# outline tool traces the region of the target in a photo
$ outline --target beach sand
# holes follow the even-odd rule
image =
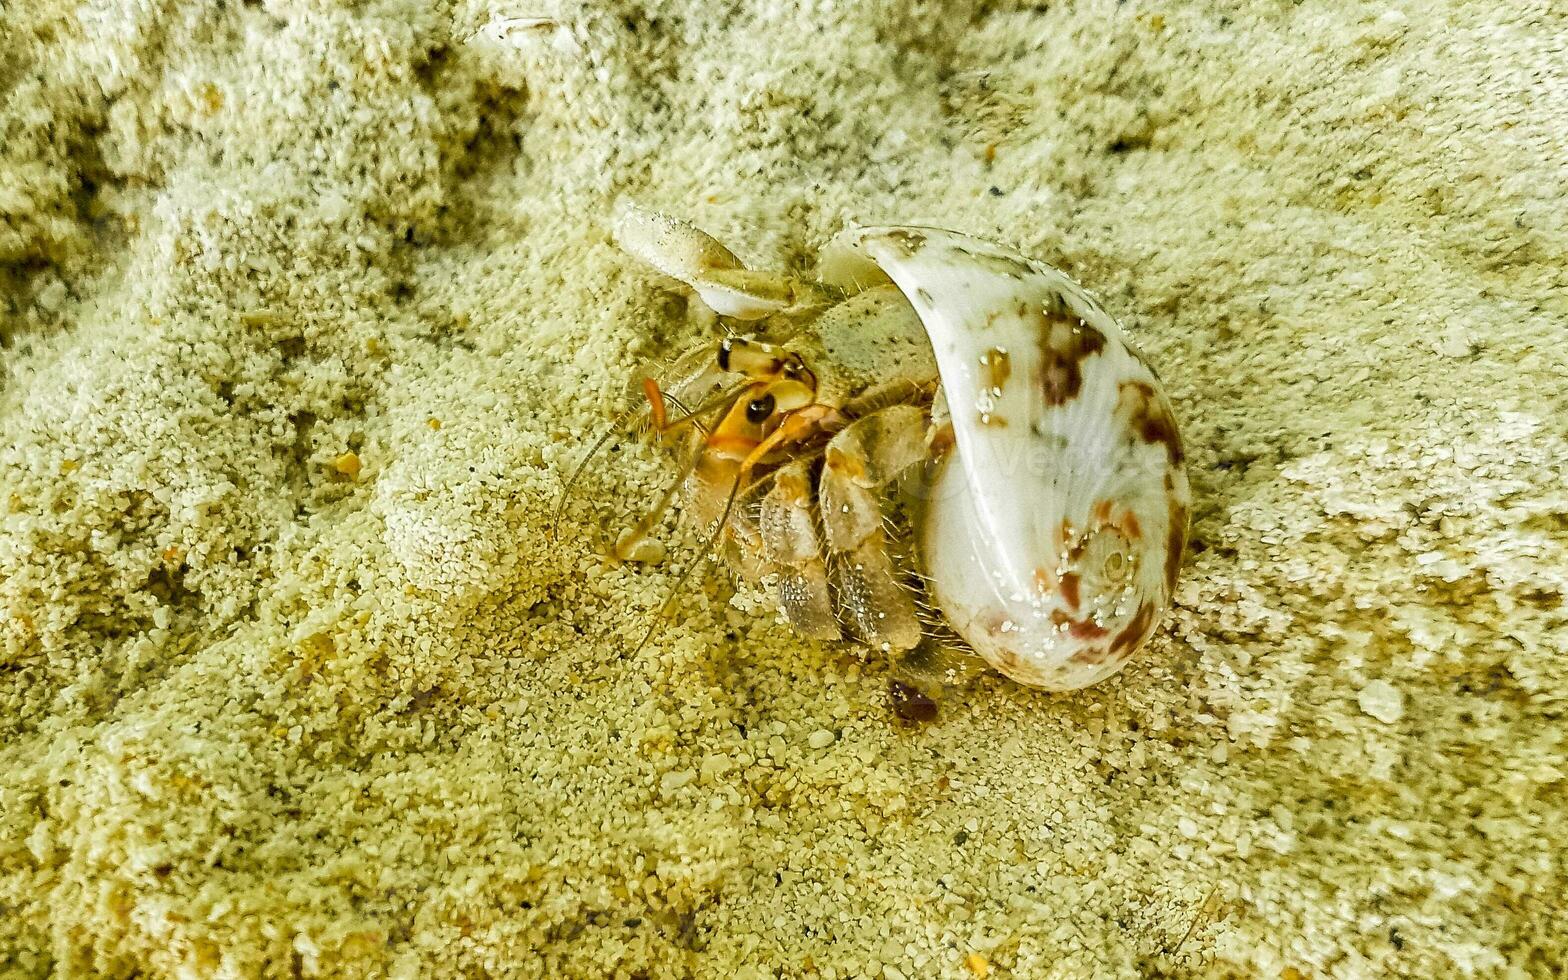
[[[557,4],[152,0],[134,4],[40,0],[0,10],[0,970],[6,976],[660,977],[1543,976],[1564,966],[1568,529],[1568,13],[1550,4],[1141,3]],[[809,272],[816,248],[847,223],[924,222],[1000,239],[1070,272],[1101,298],[1160,369],[1183,423],[1198,507],[1177,606],[1131,668],[1090,691],[1050,696],[988,675],[913,729],[893,717],[880,656],[796,640],[762,596],[711,567],[683,587],[671,622],[630,654],[699,542],[669,530],[666,562],[616,567],[603,551],[672,477],[670,457],[642,441],[615,438],[570,494],[557,538],[548,532],[565,473],[618,412],[637,367],[713,337],[696,310],[608,240],[615,209],[634,202],[695,220],[756,267]],[[496,15],[540,20],[486,31]]]

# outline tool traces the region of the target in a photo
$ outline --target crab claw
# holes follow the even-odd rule
[[[622,249],[663,274],[687,284],[715,313],[743,321],[754,321],[785,310],[796,303],[797,287],[789,279],[749,270],[721,243],[689,223],[658,212],[631,206],[624,211],[613,228],[614,239]]]

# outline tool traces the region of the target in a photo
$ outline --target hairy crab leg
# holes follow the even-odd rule
[[[754,485],[747,482],[751,472],[772,451],[787,441],[809,434],[821,418],[828,416],[832,410],[822,406],[811,406],[789,415],[776,430],[757,443],[739,463],[729,485],[724,504],[710,534],[695,557],[686,567],[662,604],[647,632],[632,652],[633,656],[644,647],[653,634],[693,572],[711,552],[729,522],[735,503],[744,487],[749,491]],[[744,437],[727,434],[720,431],[706,441],[711,448],[717,440],[725,440],[725,449],[738,448]],[[693,456],[699,463],[707,454],[697,453]]]
[[[922,411],[912,406],[897,406],[862,418],[836,434],[829,444],[818,491],[830,555],[837,559],[835,568],[842,606],[856,634],[867,643],[889,650],[906,650],[918,644],[922,634],[911,594],[900,582],[886,550],[881,504],[875,492],[926,457]]]
[[[776,594],[784,613],[796,630],[808,637],[827,640],[839,639],[842,635],[835,613],[822,542],[813,508],[810,474],[807,461],[797,460],[783,467],[776,473],[773,485],[763,499],[759,525],[767,560],[777,567]]]

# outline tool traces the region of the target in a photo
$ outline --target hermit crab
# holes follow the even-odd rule
[[[749,270],[721,243],[684,221],[633,207],[619,218],[614,234],[621,249],[693,291],[729,333],[686,354],[640,385],[651,427],[683,446],[682,472],[656,507],[615,544],[621,559],[647,557],[648,535],[672,499],[711,530],[711,542],[736,572],[769,586],[782,613],[800,634],[824,640],[851,638],[894,655],[915,681],[951,680],[985,664],[1024,684],[1057,691],[1086,687],[1118,671],[1151,633],[1170,602],[1181,564],[1191,499],[1176,420],[1158,377],[1102,307],[1066,275],[995,243],[950,231],[916,226],[859,227],[844,231],[820,253],[815,281]]]

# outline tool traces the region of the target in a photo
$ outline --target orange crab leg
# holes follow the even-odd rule
[[[622,533],[613,546],[612,552],[617,560],[627,561],[637,545],[646,539],[656,525],[662,521],[664,513],[687,478],[694,470],[700,458],[699,454],[693,452],[688,462],[674,481],[669,483],[656,502],[633,527]]]
[[[664,400],[657,381],[650,377],[644,377],[641,384],[643,393],[649,404],[652,421],[655,431],[662,433],[667,426],[668,422]]]

